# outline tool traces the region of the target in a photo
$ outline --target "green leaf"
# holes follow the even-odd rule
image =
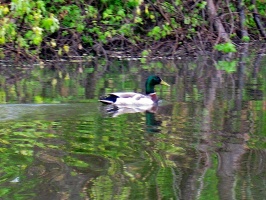
[[[43,11],[44,13],[46,11],[45,4],[44,2],[39,0],[39,1],[36,2],[37,8]]]
[[[55,32],[55,30],[59,29],[59,22],[52,14],[49,18],[45,18],[43,19],[41,25],[42,23],[42,27],[51,32]]]
[[[149,51],[147,50],[143,50],[141,54],[144,58],[145,57],[149,55]]]
[[[185,16],[184,20],[184,24],[186,24],[187,25],[191,23],[191,18],[187,16]]]
[[[228,43],[217,44],[214,48],[215,49],[222,52],[227,53],[236,52],[236,50],[235,45],[230,42],[226,42]]]
[[[42,41],[42,37],[37,35],[33,38],[33,44],[37,45],[41,45],[40,44]]]
[[[242,36],[242,41],[247,42],[251,41],[250,40],[250,37],[248,36],[244,36],[243,38]]]
[[[116,13],[122,17],[125,17],[126,16],[124,10],[125,9],[121,9]]]

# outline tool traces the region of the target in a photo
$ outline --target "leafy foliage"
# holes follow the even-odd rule
[[[228,43],[217,44],[214,48],[219,51],[226,53],[229,53],[236,52],[236,50],[235,45],[230,42],[226,42]]]
[[[206,15],[210,8],[206,1],[165,1],[159,2],[139,0],[103,0],[99,1],[93,0],[88,2],[86,0],[71,2],[60,0],[53,1],[49,0],[40,0],[36,1],[24,0],[13,0],[8,4],[0,4],[0,45],[9,51],[4,51],[4,53],[12,51],[20,54],[36,56],[41,55],[44,51],[56,55],[61,56],[96,51],[96,53],[106,54],[105,50],[126,50],[141,53],[140,49],[152,49],[151,46],[155,46],[162,42],[169,41],[173,45],[169,46],[164,42],[165,47],[169,52],[175,52],[177,47],[188,42],[195,42],[197,45],[197,40],[208,39],[205,45],[214,44],[212,37],[217,34],[217,30],[211,28],[213,22]],[[227,1],[229,2],[219,4],[217,15],[225,13],[229,11],[232,13],[221,18],[226,29],[230,31],[232,41],[240,38],[238,32],[232,31],[232,27],[238,27],[238,20],[234,13],[237,11],[237,6],[235,1]],[[254,38],[259,38],[260,33],[256,27],[256,23],[253,18],[254,9],[258,9],[258,14],[265,18],[265,3],[259,0],[255,6],[249,1],[244,1],[243,5],[246,9],[246,18],[245,25]],[[216,50],[226,53],[231,52],[235,52],[235,48],[230,40],[215,46]],[[164,50],[153,48],[150,57],[158,51],[168,54]],[[251,40],[251,36],[243,36],[241,40],[247,42]],[[62,50],[65,45],[69,47],[68,51]]]

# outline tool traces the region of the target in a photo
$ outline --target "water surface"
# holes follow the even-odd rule
[[[222,61],[203,58],[185,61],[156,61],[146,64],[142,64],[136,61],[113,61],[108,65],[103,61],[79,63],[54,63],[52,67],[37,67],[28,70],[14,71],[4,68],[0,77],[0,193],[1,199],[142,199],[225,199],[265,199],[266,151],[266,84],[265,57],[261,56],[259,61],[254,63],[258,56],[249,56],[247,61],[243,62],[241,57],[235,59],[230,63],[222,63],[224,68],[218,65]],[[162,99],[160,106],[148,111],[132,110],[115,110],[103,106],[97,101],[100,95],[116,91],[132,91],[143,92],[146,77],[151,74],[159,74],[171,87],[157,87],[157,93]]]

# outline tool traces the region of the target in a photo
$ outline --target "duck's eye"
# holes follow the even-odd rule
[[[156,79],[157,82],[161,82],[161,78],[157,76]]]

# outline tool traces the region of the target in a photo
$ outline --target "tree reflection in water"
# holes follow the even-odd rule
[[[149,64],[150,70],[146,70],[141,63],[130,61],[114,61],[107,72],[104,64],[91,62],[65,67],[56,67],[52,70],[35,68],[16,77],[11,76],[12,69],[3,69],[0,79],[0,128],[1,174],[0,197],[4,199],[109,199],[219,199],[263,199],[265,195],[265,129],[265,96],[265,70],[261,66],[265,59],[260,56],[254,57],[247,55],[243,52],[237,60],[236,72],[226,73],[223,68],[216,69],[217,61],[210,59],[196,59],[192,62],[154,62]],[[168,103],[157,107],[145,109],[129,108],[119,109],[102,107],[97,101],[99,96],[114,91],[124,90],[142,92],[144,82],[150,73],[159,75],[171,84],[171,88],[161,88],[156,93]],[[231,62],[228,57],[223,61]],[[96,70],[91,70],[92,65]]]

